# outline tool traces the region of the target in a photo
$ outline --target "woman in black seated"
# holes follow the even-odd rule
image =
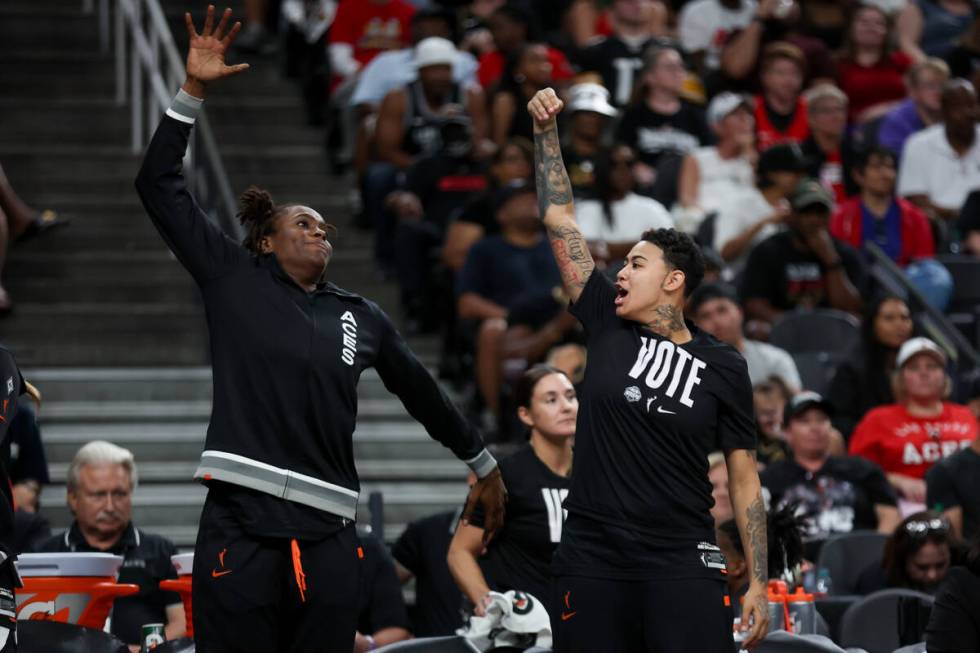
[[[475,614],[483,616],[490,591],[520,590],[540,600],[551,615],[549,569],[552,555],[560,540],[564,514],[561,504],[568,492],[572,462],[572,448],[578,409],[578,403],[573,385],[566,375],[557,369],[546,365],[536,365],[523,374],[515,386],[514,393],[518,417],[530,430],[529,442],[499,463],[508,491],[504,524],[497,536],[485,548],[482,513],[475,513],[470,521],[459,525],[451,543],[448,555],[449,568],[458,586],[473,605]]]
[[[923,511],[912,514],[902,521],[884,545],[881,563],[873,565],[864,571],[858,579],[857,590],[860,595],[888,588],[906,588],[934,595],[952,566],[961,556],[961,546],[958,539],[952,531],[949,521],[939,513],[932,511]]]
[[[861,339],[847,359],[838,369],[828,393],[828,398],[836,410],[834,425],[847,440],[855,426],[871,408],[895,402],[891,387],[891,376],[895,369],[895,361],[899,347],[913,335],[914,328],[910,310],[905,300],[894,295],[881,294],[872,301],[862,321]]]
[[[942,586],[936,595],[926,633],[927,650],[931,653],[974,653],[980,650],[980,571],[980,535],[973,542],[964,564],[950,569]]]

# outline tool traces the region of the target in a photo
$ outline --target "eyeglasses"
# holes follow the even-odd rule
[[[950,524],[945,518],[936,518],[929,520],[917,520],[908,522],[905,526],[906,531],[911,535],[920,537],[930,533],[947,533],[950,529]]]

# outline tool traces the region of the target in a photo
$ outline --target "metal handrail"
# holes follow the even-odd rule
[[[865,247],[871,254],[878,269],[886,275],[885,282],[890,289],[901,288],[905,293],[924,313],[923,326],[933,340],[942,346],[947,352],[952,360],[960,363],[960,370],[980,367],[980,355],[958,329],[943,313],[930,304],[922,294],[911,282],[907,276],[877,244],[869,241],[865,243]]]
[[[159,0],[116,0],[113,25],[115,62],[115,103],[120,106],[130,103],[131,151],[136,155],[142,151],[184,77],[184,66]],[[199,203],[233,238],[240,240],[245,233],[236,218],[237,203],[206,114],[202,109],[192,133],[184,163],[185,176]],[[100,49],[106,53],[109,48],[110,0],[98,0]],[[94,0],[83,0],[83,12],[94,12]]]

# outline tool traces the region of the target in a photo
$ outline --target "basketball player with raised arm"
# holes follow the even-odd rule
[[[598,273],[576,222],[570,182],[561,157],[556,117],[564,105],[551,88],[538,92],[527,106],[534,123],[536,181],[541,215],[575,315],[585,327],[589,359],[580,399],[571,491],[564,505],[569,514],[553,561],[555,604],[562,608],[552,615],[557,653],[615,651],[675,653],[732,651],[732,613],[724,605],[724,559],[714,541],[707,455],[717,449],[725,452],[736,519],[750,569],[751,584],[740,612],[747,648],[764,638],[768,625],[766,515],[754,455],[756,444],[751,386],[745,361],[737,351],[683,320],[684,300],[703,278],[704,260],[691,237],[671,229],[649,230],[631,250],[614,283]]]

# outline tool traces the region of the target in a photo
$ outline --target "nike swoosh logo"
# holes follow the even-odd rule
[[[577,614],[577,610],[572,612],[568,612],[568,613],[563,612],[561,616],[562,621],[566,621]]]
[[[216,578],[232,573],[233,570],[226,570],[222,571],[212,570],[212,578]]]
[[[657,411],[662,414],[676,414],[676,412],[674,411],[668,410],[662,407],[663,406],[658,406]]]

